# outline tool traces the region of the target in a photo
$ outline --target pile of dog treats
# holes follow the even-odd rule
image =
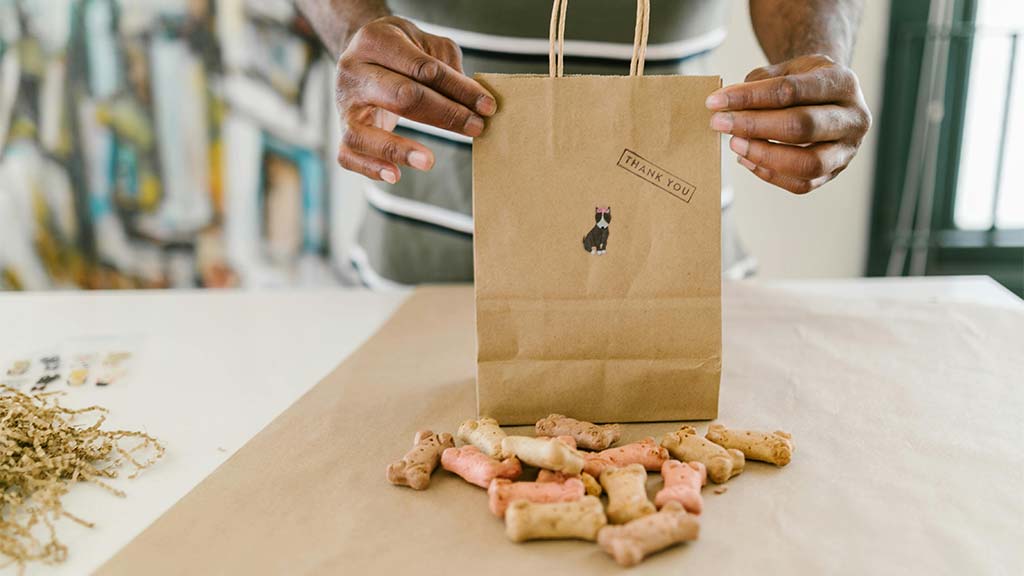
[[[622,566],[636,565],[649,555],[686,541],[697,540],[703,503],[701,490],[708,480],[720,485],[743,471],[747,459],[784,466],[790,462],[793,448],[790,434],[781,431],[769,432],[730,429],[720,424],[712,424],[703,438],[688,424],[664,436],[659,443],[652,438],[612,448],[622,435],[618,424],[598,425],[553,413],[536,423],[536,437],[507,435],[492,417],[465,421],[455,434],[465,445],[457,448],[451,434],[422,430],[416,434],[413,448],[399,461],[387,467],[388,482],[421,490],[428,488],[431,474],[439,462],[443,468],[488,491],[490,512],[504,519],[507,536],[514,542],[542,539],[578,539],[595,541]],[[651,503],[646,489],[647,471],[661,472],[664,484]],[[524,464],[540,468],[535,482],[520,482]],[[599,498],[606,493],[607,505]]]

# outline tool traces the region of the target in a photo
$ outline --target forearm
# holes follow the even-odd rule
[[[857,30],[863,6],[863,0],[749,0],[752,26],[769,61],[774,64],[808,54],[825,54],[840,64],[848,65],[851,59]]]
[[[313,27],[334,59],[338,59],[354,34],[366,23],[381,17],[391,15],[385,0],[295,0],[296,5]]]

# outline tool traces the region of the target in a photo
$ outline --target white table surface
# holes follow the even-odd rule
[[[97,403],[110,409],[108,426],[145,430],[167,443],[167,457],[135,480],[115,483],[129,494],[119,500],[96,487],[81,484],[72,490],[64,503],[70,511],[97,524],[90,530],[69,522],[60,523],[60,537],[70,548],[67,562],[57,567],[30,565],[27,573],[84,574],[97,568],[203,479],[370,336],[406,297],[404,293],[385,294],[343,289],[326,291],[246,292],[135,292],[0,294],[0,368],[13,360],[71,339],[113,336],[132,339],[137,351],[129,378],[121,385],[69,389],[64,404],[74,407]],[[810,294],[873,299],[926,299],[939,302],[971,302],[995,306],[1024,306],[1024,302],[987,277],[874,279],[763,282]]]

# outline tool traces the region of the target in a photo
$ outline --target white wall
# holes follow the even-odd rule
[[[889,3],[876,0],[867,0],[852,68],[858,73],[868,103],[876,122],[850,167],[834,181],[807,196],[796,196],[763,182],[735,162],[732,153],[728,165],[736,192],[736,217],[743,242],[759,261],[759,276],[764,277],[846,277],[863,275],[865,271],[877,132],[883,86]],[[723,76],[726,84],[740,82],[750,70],[767,63],[752,31],[746,2],[734,1],[728,39],[714,54],[714,70]]]

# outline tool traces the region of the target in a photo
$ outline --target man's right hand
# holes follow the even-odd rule
[[[435,161],[432,152],[420,143],[392,133],[399,116],[473,137],[480,135],[484,128],[484,118],[496,112],[496,100],[480,84],[463,74],[460,48],[449,39],[425,33],[410,22],[398,17],[389,16],[373,20],[358,30],[339,59],[337,67],[336,96],[338,111],[345,132],[338,154],[338,162],[343,167],[376,180],[394,183],[402,176],[398,165],[407,165],[420,170],[429,170]]]

